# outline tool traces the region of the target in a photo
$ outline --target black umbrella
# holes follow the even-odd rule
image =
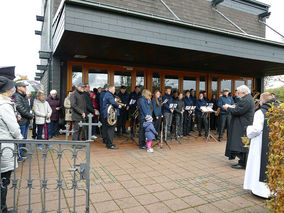
[[[2,66],[4,67],[0,67],[0,76],[3,76],[8,78],[12,80],[16,79],[15,78],[15,66]]]

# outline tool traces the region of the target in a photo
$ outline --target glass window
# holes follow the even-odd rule
[[[152,81],[152,91],[153,93],[157,90],[161,91],[160,86],[160,73],[156,72],[153,72]]]
[[[122,86],[126,86],[126,90],[129,94],[131,91],[131,72],[117,71],[115,71],[114,74],[114,84],[116,92],[117,94],[120,90],[121,85]]]
[[[235,90],[240,86],[245,84],[245,81],[241,80],[236,80],[235,83]]]
[[[187,90],[193,89],[196,90],[196,78],[194,77],[184,76],[183,85],[183,91],[184,89],[183,93],[184,92]]]
[[[224,89],[228,89],[231,93],[232,84],[232,81],[231,80],[227,80],[223,79],[221,82],[221,91],[222,93]]]
[[[73,65],[72,68],[72,87],[75,86],[76,86],[80,83],[82,83],[82,66],[80,65]]]
[[[102,87],[102,89],[104,85],[108,83],[108,74],[107,70],[97,69],[89,69],[88,72],[88,77],[89,83],[91,90],[94,88]]]
[[[253,92],[252,89],[252,80],[247,80],[248,85],[247,85],[251,91],[252,92]]]
[[[136,86],[140,86],[141,91],[143,91],[144,87],[144,71],[136,71]]]
[[[165,87],[171,87],[173,92],[173,90],[177,90],[178,92],[179,87],[178,82],[179,84],[179,80],[177,75],[166,75],[165,78]]]
[[[199,91],[199,93],[202,92],[206,91],[206,78],[204,76],[200,76]]]
[[[212,87],[211,85],[212,92],[212,96],[215,95],[217,96],[215,97],[218,97],[218,93],[217,95],[218,91],[217,89],[218,85],[217,87],[218,83],[218,79],[214,77],[212,79]]]

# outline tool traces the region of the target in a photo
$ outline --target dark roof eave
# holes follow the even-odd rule
[[[153,19],[157,21],[178,25],[180,26],[193,28],[199,30],[207,31],[212,33],[221,34],[234,37],[245,39],[257,42],[264,43],[272,45],[284,47],[284,43],[269,40],[264,38],[232,31],[204,26],[178,20],[162,17],[156,15],[139,12],[122,8],[112,6],[99,3],[92,2],[84,0],[62,0],[62,2],[86,6],[114,12],[119,13],[125,14],[133,16],[140,17],[147,19]],[[64,9],[63,8],[63,4],[62,3],[62,8],[58,10]],[[56,20],[56,17],[54,17],[54,20]]]

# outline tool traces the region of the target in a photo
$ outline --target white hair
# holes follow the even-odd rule
[[[250,94],[251,92],[249,88],[245,85],[242,85],[238,87],[237,90],[241,93]]]
[[[51,90],[50,93],[50,95],[55,94],[57,94],[57,91],[55,90]]]

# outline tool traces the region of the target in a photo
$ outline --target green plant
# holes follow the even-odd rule
[[[271,200],[267,201],[267,205],[272,212],[280,213],[284,212],[284,102],[279,106],[272,106],[268,113],[269,118],[268,122],[271,132],[268,134],[271,140],[270,144],[269,163],[267,167],[268,180],[267,184],[270,189],[271,193]]]
[[[273,89],[270,89],[266,90],[266,92],[270,92],[274,93],[277,98],[280,98],[278,99],[282,102],[284,102],[284,86],[281,87]]]

